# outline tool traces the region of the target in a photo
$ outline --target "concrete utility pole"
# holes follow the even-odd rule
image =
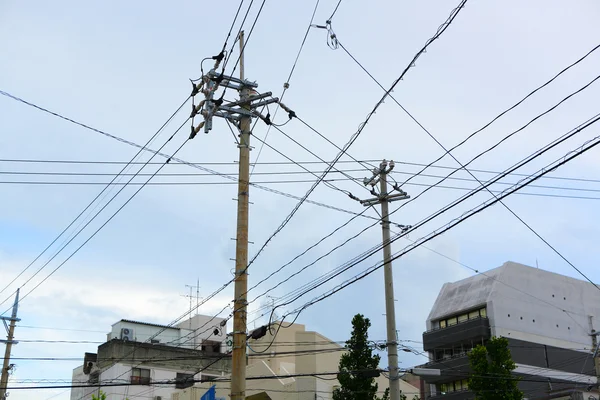
[[[593,322],[593,316],[588,316],[589,320],[589,324],[591,332],[590,335],[592,338],[592,344],[594,364],[595,372],[597,379],[597,384],[600,384],[600,345],[598,342],[598,336],[600,333],[594,329]]]
[[[247,292],[249,196],[250,154],[251,121],[253,117],[258,117],[266,123],[271,124],[270,115],[264,116],[256,109],[271,103],[279,103],[282,108],[292,114],[294,113],[279,102],[279,98],[273,98],[271,92],[260,94],[254,90],[259,85],[245,79],[244,62],[244,31],[239,34],[240,56],[239,60],[240,78],[236,78],[216,72],[224,54],[213,57],[216,61],[214,66],[202,79],[202,83],[194,86],[193,95],[201,91],[206,98],[199,104],[193,107],[192,116],[200,113],[204,117],[204,121],[196,127],[192,127],[190,138],[194,137],[203,126],[206,134],[212,129],[212,117],[218,117],[225,118],[239,129],[239,139],[237,143],[239,150],[239,163],[236,247],[234,290],[233,335],[231,393],[231,400],[245,400],[246,374],[247,320]],[[240,100],[223,104],[223,97],[215,99],[214,95],[219,86],[236,90],[239,94]]]
[[[235,285],[233,333],[232,374],[231,387],[231,400],[245,400],[246,374],[247,308],[247,275],[248,253],[249,185],[250,139],[251,117],[242,114],[239,125],[240,132],[239,151],[238,204],[237,213],[237,232],[236,236]],[[239,36],[240,52],[240,79],[244,81],[244,32],[242,31]],[[248,87],[244,85],[240,88],[240,100],[242,109],[250,110],[247,101],[250,96]]]
[[[359,201],[365,206],[381,205],[382,229],[384,261],[384,270],[387,336],[387,346],[389,370],[389,378],[390,400],[400,400],[400,391],[398,357],[396,327],[395,316],[395,305],[393,283],[393,275],[391,257],[390,229],[389,212],[388,207],[389,203],[394,201],[408,199],[409,197],[406,193],[396,186],[393,188],[400,193],[390,195],[388,192],[387,176],[394,167],[394,162],[383,160],[379,169],[373,170],[373,176],[369,179],[365,178],[364,182],[365,186],[371,185],[372,189],[372,194],[376,197],[369,199]],[[374,187],[378,182],[380,185],[380,194],[375,193]]]
[[[10,358],[12,345],[18,343],[13,340],[16,322],[21,321],[17,317],[18,304],[19,300],[19,289],[17,289],[16,295],[11,317],[4,317],[0,316],[4,324],[7,331],[7,340],[0,340],[0,343],[5,343],[6,345],[4,360],[0,381],[0,400],[5,400],[7,397],[6,392],[8,381],[9,373],[11,369],[10,362]],[[10,325],[8,327],[6,321],[10,321]]]

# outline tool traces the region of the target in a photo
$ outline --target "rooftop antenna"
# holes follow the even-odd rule
[[[189,288],[189,295],[180,295],[189,299],[189,314],[190,316],[188,320],[189,322],[189,328],[191,331],[192,327],[192,323],[191,319],[192,319],[193,304],[192,302],[195,297],[196,299],[196,315],[198,315],[199,299],[200,301],[199,292],[199,279],[198,277],[197,284],[198,285],[185,285],[186,288]],[[193,293],[193,289],[196,289],[196,294],[194,297]]]
[[[538,260],[536,257],[536,268],[539,269]]]

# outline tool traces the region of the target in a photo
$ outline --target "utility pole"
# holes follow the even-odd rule
[[[214,57],[215,65],[202,79],[201,84],[194,84],[192,95],[202,92],[206,98],[196,106],[192,106],[192,117],[200,113],[205,119],[196,127],[192,126],[191,139],[203,128],[206,134],[212,129],[212,117],[221,117],[232,123],[239,131],[239,139],[237,143],[239,150],[239,166],[237,208],[237,223],[234,292],[232,365],[231,388],[230,400],[245,400],[246,372],[247,328],[248,243],[250,152],[251,123],[253,117],[258,117],[267,124],[271,124],[270,115],[263,116],[257,108],[273,103],[277,103],[291,116],[296,115],[269,92],[260,94],[254,89],[258,87],[257,83],[246,80],[244,68],[244,32],[241,30],[239,37],[240,55],[239,60],[240,78],[224,75],[224,69],[218,74],[217,69],[224,56],[222,53]],[[216,99],[214,95],[220,85],[239,92],[239,100],[224,104],[223,97]]]
[[[593,355],[595,372],[597,380],[596,385],[600,384],[600,345],[598,342],[598,335],[600,335],[600,332],[596,331],[593,326],[593,317],[589,315],[589,324],[591,332],[590,335],[592,338],[592,348],[594,352]]]
[[[383,160],[379,168],[374,169],[372,178],[364,178],[364,185],[372,187],[371,193],[376,197],[369,199],[359,201],[365,206],[372,206],[376,204],[381,204],[382,230],[384,261],[384,277],[386,314],[387,336],[387,345],[389,373],[390,400],[401,400],[400,392],[396,325],[395,318],[395,306],[393,282],[393,275],[391,257],[390,229],[389,212],[389,203],[395,201],[409,199],[408,194],[395,185],[393,189],[399,192],[395,194],[388,194],[387,175],[391,172],[394,167],[394,162]],[[376,193],[374,187],[378,182],[380,185],[380,194]]]
[[[247,279],[248,245],[249,195],[250,148],[251,117],[242,114],[239,125],[240,132],[239,149],[239,164],[237,216],[236,250],[234,291],[233,340],[231,395],[231,400],[245,400],[245,394],[247,331]],[[240,51],[240,80],[244,80],[244,34],[242,30],[239,37]],[[242,85],[240,89],[240,100],[242,109],[249,110],[249,105],[247,101],[250,96],[248,86]]]
[[[19,300],[19,289],[17,289],[16,295],[11,317],[4,317],[0,316],[4,324],[7,331],[7,340],[0,340],[0,343],[5,343],[6,345],[4,360],[0,381],[0,400],[5,400],[7,397],[6,391],[7,389],[9,373],[11,369],[10,360],[11,351],[12,345],[18,343],[13,340],[16,322],[21,321],[17,317],[18,304]],[[6,320],[10,321],[10,325],[8,326]]]

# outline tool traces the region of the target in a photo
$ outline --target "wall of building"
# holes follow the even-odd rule
[[[121,328],[128,328],[133,330],[135,341],[142,342],[148,342],[150,338],[160,331],[163,331],[153,339],[159,340],[161,344],[166,344],[176,346],[179,342],[180,334],[180,329],[176,328],[166,328],[155,325],[142,324],[138,323],[124,321],[120,321],[112,325],[110,335],[111,339],[121,339]]]
[[[91,398],[91,393],[97,393],[97,389],[88,387],[75,387],[71,389],[70,400],[77,400]],[[84,374],[83,369],[83,365],[74,369],[72,377],[72,384],[75,386],[84,385],[88,382],[89,375]]]
[[[295,324],[288,328],[280,329],[275,338],[269,333],[264,337],[258,340],[251,340],[250,345],[255,352],[263,351],[272,343],[267,352],[270,356],[266,358],[255,358],[250,355],[249,360],[249,370],[258,364],[263,363],[276,375],[299,374],[308,374],[338,371],[340,358],[344,352],[343,347],[317,332],[306,331],[304,325]],[[294,400],[314,400],[316,393],[318,400],[331,400],[334,388],[340,385],[338,381],[331,376],[326,380],[311,376],[289,378],[283,381],[279,380],[282,384],[289,384],[288,388],[293,388],[295,384]],[[419,393],[419,389],[402,380],[400,384],[401,388],[410,400]],[[378,390],[383,394],[389,383],[385,377],[381,376],[377,380],[379,386]],[[274,400],[278,395],[274,393],[268,393]],[[272,329],[276,332],[276,326]]]
[[[600,291],[588,282],[583,281],[546,271],[509,262],[504,265],[498,279],[505,284],[497,283],[490,294],[489,314],[492,321],[492,335],[502,336],[564,348],[591,349],[590,324],[590,315],[595,329],[600,329]]]
[[[187,346],[191,346],[195,348],[201,345],[203,341],[208,340],[222,343],[221,350],[223,352],[225,351],[224,344],[227,332],[226,325],[221,326],[221,322],[225,320],[224,318],[217,318],[198,314],[187,320],[181,322],[175,326],[179,328],[183,345]]]
[[[537,379],[549,377],[571,382],[554,384],[556,385],[587,384],[596,380],[592,357],[592,339],[590,335],[592,329],[600,330],[600,291],[588,282],[508,261],[500,267],[457,282],[444,284],[427,320],[427,329],[436,328],[437,320],[485,305],[492,336],[507,337],[518,369],[514,372]],[[549,390],[543,383],[540,389],[531,388],[533,398]]]

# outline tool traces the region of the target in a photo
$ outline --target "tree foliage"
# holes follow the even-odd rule
[[[97,396],[93,394],[92,395],[92,400],[106,400],[107,398],[107,397],[106,393],[100,390],[99,391]],[[125,398],[125,400],[128,400],[128,398]]]
[[[347,352],[340,357],[338,380],[340,384],[340,388],[335,389],[333,393],[333,400],[377,400],[378,385],[375,381],[374,377],[378,375],[375,371],[379,368],[380,356],[373,353],[373,348],[369,345],[368,336],[368,330],[371,325],[370,320],[361,314],[356,314],[352,321],[352,332],[351,337],[346,343]],[[389,396],[389,388],[384,393],[382,400],[387,400]]]
[[[100,390],[99,391],[98,396],[92,394],[92,400],[106,400],[107,396],[105,395],[107,394]]]
[[[478,400],[523,400],[523,394],[518,388],[518,378],[511,373],[516,367],[508,347],[508,340],[505,338],[498,337],[492,339],[485,345],[480,345],[473,349],[469,354],[469,361],[472,372],[469,382],[469,389],[474,392]]]

